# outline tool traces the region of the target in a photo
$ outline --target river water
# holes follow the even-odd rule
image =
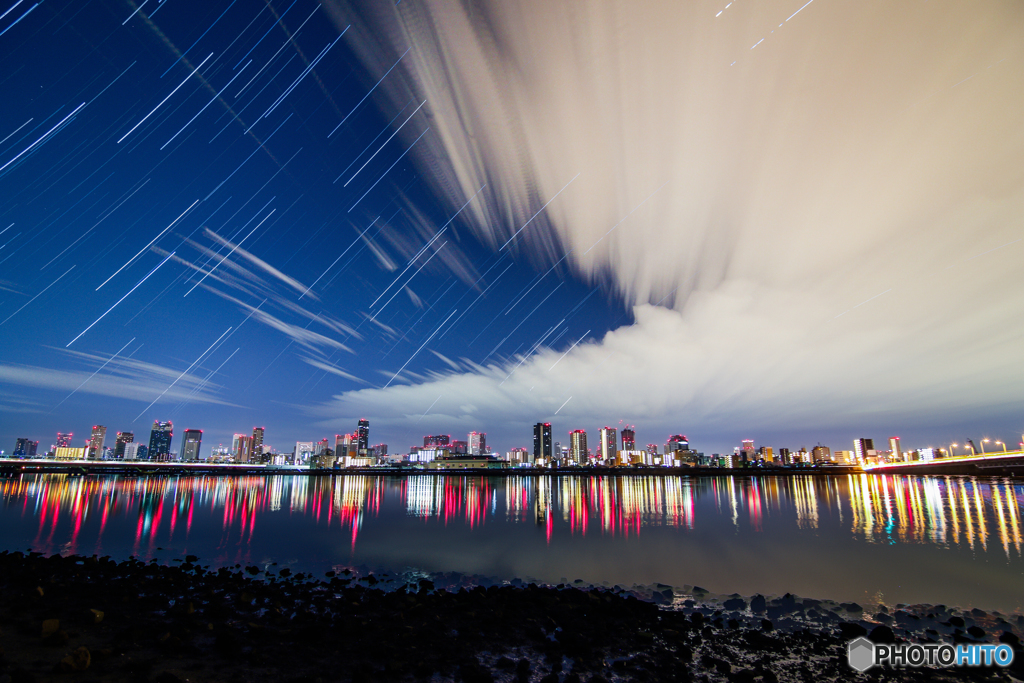
[[[413,475],[409,476],[195,476],[138,478],[49,475],[28,475],[0,480],[0,549],[169,561],[192,553],[213,567],[240,564],[315,572],[346,568],[391,572],[460,573],[499,581],[517,579],[545,582],[632,586],[662,583],[682,588],[696,585],[716,593],[781,595],[789,591],[803,597],[872,603],[935,603],[1020,613],[1024,611],[1022,525],[1024,486],[1019,480],[871,475],[758,477]]]

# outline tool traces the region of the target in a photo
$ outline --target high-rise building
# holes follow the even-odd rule
[[[863,464],[868,456],[868,451],[875,451],[873,440],[874,439],[864,438],[854,440],[854,449],[858,463]]]
[[[357,438],[357,450],[361,451],[369,448],[369,442],[368,438],[369,430],[369,421],[362,417],[358,422],[357,432],[356,430]]]
[[[678,450],[689,450],[688,438],[684,435],[671,435],[666,442],[665,454],[667,455]]]
[[[571,461],[579,465],[583,465],[587,463],[588,457],[587,435],[586,430],[578,429],[570,432],[570,457]]]
[[[113,458],[119,460],[124,459],[124,455],[125,445],[134,441],[134,436],[133,432],[118,432],[116,437]]]
[[[614,464],[616,457],[618,436],[615,428],[605,426],[600,431],[600,453],[599,458],[603,461],[602,464]]]
[[[788,465],[792,462],[790,449],[786,448],[779,448],[779,455],[780,463],[784,465]]]
[[[235,433],[233,436],[231,451],[234,461],[240,463],[249,462],[249,457],[251,450],[249,446],[251,438],[244,434]]]
[[[162,422],[155,419],[151,432],[149,444],[147,451],[148,455],[148,459],[157,461],[168,460],[170,456],[173,434],[173,423],[170,421]]]
[[[818,445],[812,448],[811,455],[812,462],[825,461],[832,460],[830,448],[819,443]]]
[[[265,427],[254,427],[248,443],[247,460],[250,462],[258,462],[262,460]]]
[[[424,447],[435,447],[450,446],[450,435],[428,435],[424,437]]]
[[[199,460],[201,446],[202,430],[192,429],[185,429],[183,436],[180,455],[180,461],[195,461]]]
[[[322,454],[324,451],[331,450],[328,439],[326,437],[314,444],[314,455],[318,456]]]
[[[143,460],[147,459],[148,449],[146,445],[140,442],[131,442],[126,444],[125,444],[123,460]]]
[[[71,433],[57,433],[57,439],[55,447],[71,447],[73,434]]]
[[[469,445],[469,453],[472,455],[483,455],[486,450],[486,433],[474,432],[469,433],[468,437]]]
[[[468,442],[461,440],[453,440],[451,444],[451,450],[453,454],[465,455],[468,454]]]
[[[904,459],[903,454],[901,450],[900,437],[894,436],[895,437],[890,437],[889,442],[892,460],[895,461],[903,461]]]
[[[296,442],[294,457],[294,464],[298,465],[308,463],[313,456],[314,448],[313,442]]]
[[[542,461],[546,464],[551,462],[552,456],[552,448],[551,427],[551,423],[536,423],[534,427],[533,458],[535,462]]]
[[[632,426],[627,426],[621,430],[621,449],[630,451],[635,450],[635,432]]]
[[[649,455],[653,456],[657,456],[659,452],[657,444],[647,444],[646,450]]]
[[[11,455],[15,457],[31,457],[37,455],[38,441],[32,441],[28,438],[17,438],[15,448]]]
[[[87,455],[87,460],[102,460],[103,456],[103,449],[105,438],[106,427],[101,425],[95,425],[92,429]]]

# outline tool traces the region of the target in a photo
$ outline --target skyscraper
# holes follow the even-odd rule
[[[570,432],[570,459],[575,463],[579,465],[586,464],[588,457],[587,434],[585,430],[579,429]]]
[[[864,463],[866,457],[868,457],[868,451],[875,451],[873,440],[874,439],[863,438],[854,440],[854,450],[859,463]]]
[[[89,446],[87,452],[87,460],[101,460],[103,456],[103,448],[105,437],[106,427],[101,425],[93,425]]]
[[[474,432],[469,433],[468,437],[469,447],[469,453],[472,455],[483,455],[486,450],[486,433]]]
[[[151,433],[148,450],[148,459],[160,461],[169,459],[170,455],[173,436],[173,423],[170,421],[162,422],[155,419]]]
[[[29,457],[37,455],[38,441],[32,441],[28,438],[18,438],[16,441],[16,446],[11,455],[17,457]]]
[[[424,447],[431,447],[450,446],[450,435],[428,435],[424,437]]]
[[[358,420],[357,437],[357,448],[360,452],[369,448],[368,438],[369,428],[369,420],[362,418]]]
[[[249,461],[250,447],[249,448],[250,437],[244,434],[234,434],[231,449],[232,455],[235,462],[241,463]]]
[[[543,459],[543,463],[550,463],[552,456],[551,423],[536,423],[534,427],[534,440],[533,455],[535,463]]]
[[[600,431],[600,453],[599,458],[604,462],[601,464],[614,464],[617,452],[617,446],[618,436],[615,428],[605,426]]]
[[[253,427],[252,435],[248,442],[247,461],[252,462],[258,462],[262,460],[262,456],[265,427]]]
[[[185,429],[183,436],[180,457],[181,461],[195,461],[199,459],[202,435],[202,430],[192,429]]]
[[[57,440],[55,446],[58,447],[71,447],[73,434],[71,433],[57,433]]]
[[[114,459],[122,460],[124,457],[125,445],[134,441],[134,436],[133,432],[118,432],[115,440]]]
[[[889,443],[893,461],[903,461],[904,459],[900,443],[900,437],[895,436],[889,438]]]
[[[635,450],[635,432],[632,426],[627,426],[621,430],[621,446],[622,450]]]

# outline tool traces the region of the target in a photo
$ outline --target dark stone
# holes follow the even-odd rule
[[[868,636],[871,641],[875,643],[895,643],[896,641],[894,633],[890,627],[883,625],[879,625],[872,630]]]
[[[741,598],[732,598],[723,602],[723,606],[726,610],[733,611],[738,611],[746,609],[747,605],[746,601]]]
[[[739,624],[737,620],[735,619],[729,619],[727,623],[728,628],[732,630],[735,630],[739,628]]]
[[[766,631],[770,631],[774,630],[774,626],[771,620],[765,619],[761,619],[761,625],[762,629]]]
[[[867,635],[866,629],[860,624],[849,622],[840,622],[838,626],[841,638],[845,640],[850,640],[862,636]]]
[[[955,616],[949,618],[947,625],[949,625],[958,628],[963,628],[965,624],[964,620],[961,617]]]
[[[876,614],[872,617],[877,621],[888,624],[893,622],[893,617],[887,614],[881,612]]]
[[[767,608],[766,599],[761,595],[756,595],[751,598],[750,605],[750,610],[756,614],[761,614],[765,612]]]
[[[1020,639],[1015,634],[1008,630],[1002,633],[999,637],[999,642],[1015,646],[1020,644]]]
[[[973,625],[967,628],[967,633],[976,638],[980,639],[984,638],[986,634],[984,630],[976,625]]]

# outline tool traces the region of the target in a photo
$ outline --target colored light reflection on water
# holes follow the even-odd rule
[[[699,585],[718,593],[785,593],[842,600],[947,603],[1020,612],[1023,572],[1021,515],[1024,487],[1009,480],[869,475],[770,477],[556,476],[285,476],[263,477],[197,476],[136,478],[33,475],[0,480],[0,546],[52,553],[169,559],[195,553],[213,566],[279,563],[317,572],[345,565],[388,571],[460,572],[500,579],[525,578],[553,583],[580,579],[586,583]]]

